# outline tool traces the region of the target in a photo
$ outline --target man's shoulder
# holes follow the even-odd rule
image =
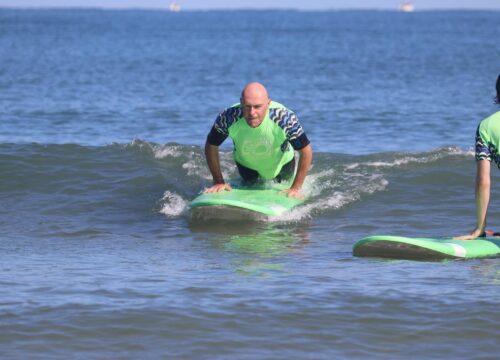
[[[496,126],[494,127],[500,126],[500,111],[499,111],[497,112],[496,112],[487,117],[480,122],[480,129],[489,128],[492,126]]]
[[[242,117],[242,111],[241,104],[237,103],[225,109],[219,114],[219,118],[221,118],[230,119],[234,121]]]
[[[500,111],[498,111],[494,113],[489,116],[485,119],[483,121],[489,120],[490,121],[500,121]]]
[[[284,105],[280,103],[275,101],[271,101],[270,105],[269,106],[269,110],[284,110],[291,113],[293,113],[295,112]]]
[[[500,111],[499,111],[487,117],[481,121],[477,129],[477,136],[481,137],[484,142],[490,142],[492,139],[500,137]]]
[[[279,103],[272,101],[269,107],[269,118],[279,125],[283,127],[290,123],[298,123],[298,118],[294,111]]]

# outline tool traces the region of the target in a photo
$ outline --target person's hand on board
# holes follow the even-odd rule
[[[297,189],[292,188],[281,191],[280,193],[289,196],[287,197],[295,198],[300,200],[304,200],[304,196],[300,190],[301,189]]]
[[[485,232],[480,230],[481,229],[476,229],[469,234],[458,236],[457,236],[452,239],[459,240],[474,240],[478,238],[478,237],[482,237],[485,236]]]
[[[214,193],[224,191],[231,191],[232,189],[230,185],[225,183],[220,183],[222,184],[215,184],[210,187],[205,189],[203,192],[204,193]]]

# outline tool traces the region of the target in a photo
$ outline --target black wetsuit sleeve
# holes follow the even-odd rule
[[[293,139],[289,140],[293,148],[298,151],[310,144],[310,142],[308,138],[304,132],[301,135]]]
[[[219,146],[223,143],[228,136],[227,134],[224,134],[218,131],[217,131],[215,124],[211,129],[207,137],[207,141],[210,145]]]

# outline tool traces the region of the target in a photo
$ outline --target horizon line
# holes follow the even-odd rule
[[[179,12],[221,11],[286,11],[309,12],[332,11],[378,11],[405,12],[396,7],[340,7],[318,8],[310,8],[312,9],[289,7],[216,7],[212,8],[193,8],[183,9]],[[124,6],[88,6],[82,5],[70,6],[62,6],[58,5],[52,6],[42,6],[32,5],[20,6],[0,5],[0,9],[27,10],[68,10],[72,9],[89,10],[139,10],[152,11],[173,12],[167,7],[164,8],[158,7]],[[500,11],[500,8],[480,7],[427,7],[416,9],[409,13],[435,11]]]

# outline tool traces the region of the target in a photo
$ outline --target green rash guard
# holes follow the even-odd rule
[[[223,111],[217,118],[207,139],[210,144],[218,146],[229,136],[233,140],[234,146],[233,156],[236,162],[246,167],[257,171],[261,177],[268,180],[276,177],[284,165],[292,160],[294,156],[294,149],[299,150],[308,145],[309,142],[294,112],[279,103],[272,101],[265,117],[261,124],[256,129],[249,126],[243,116],[241,105],[237,104]]]
[[[494,160],[498,167],[500,168],[500,156],[499,152],[500,148],[500,110],[485,119],[480,123],[477,129],[476,136],[475,148],[476,160]]]

